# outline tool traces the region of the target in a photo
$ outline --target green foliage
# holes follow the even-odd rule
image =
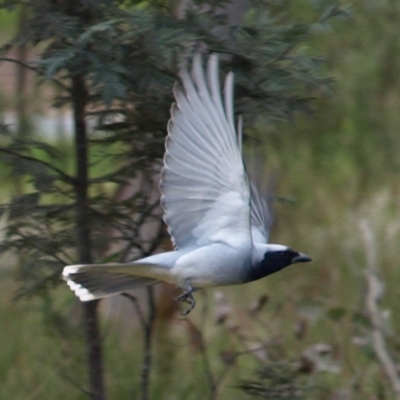
[[[354,192],[354,200],[360,199],[365,191],[375,190],[377,184],[381,184],[383,175],[390,181],[398,174],[400,158],[398,134],[400,102],[398,73],[400,66],[398,41],[393,39],[398,26],[396,22],[399,17],[399,8],[396,2],[355,0],[351,2],[354,16],[339,25],[333,34],[328,35],[324,34],[314,35],[309,42],[314,51],[326,54],[325,65],[336,82],[334,96],[318,100],[313,104],[318,111],[312,122],[307,118],[298,118],[294,127],[288,126],[279,126],[279,135],[271,134],[272,145],[284,156],[287,148],[292,145],[309,149],[310,161],[316,174],[313,179],[331,186],[333,194],[346,183],[348,190]],[[292,13],[304,12],[304,2],[303,0],[292,7]],[[287,160],[287,166],[292,160]]]
[[[154,204],[148,204],[147,195],[139,191],[121,203],[113,201],[109,194],[110,188],[125,184],[139,175],[153,175],[155,167],[163,155],[163,144],[172,96],[172,86],[177,77],[178,64],[202,47],[223,54],[222,70],[234,70],[236,75],[237,111],[244,114],[249,129],[262,121],[275,121],[287,118],[296,110],[307,110],[313,94],[325,89],[331,82],[321,74],[320,58],[309,56],[302,46],[318,25],[338,14],[338,7],[331,8],[313,22],[304,24],[287,22],[265,2],[256,2],[243,17],[243,24],[233,24],[224,9],[211,3],[190,4],[182,16],[166,3],[148,3],[142,7],[106,0],[100,2],[82,1],[79,8],[65,3],[32,3],[30,18],[24,30],[20,32],[17,41],[40,47],[40,59],[32,65],[38,76],[57,84],[63,92],[55,97],[55,106],[71,104],[72,88],[69,82],[76,77],[82,77],[88,92],[87,112],[95,122],[95,129],[90,134],[92,169],[90,176],[90,197],[86,212],[94,243],[94,250],[99,254],[115,240],[125,243],[113,257],[120,259],[135,249],[141,254],[146,251],[138,234],[140,225],[159,216]],[[56,146],[36,140],[17,140],[7,135],[0,150],[4,162],[28,184],[29,190],[2,207],[9,210],[6,238],[1,247],[2,251],[19,250],[36,261],[29,266],[34,269],[43,260],[57,262],[52,281],[59,275],[60,265],[74,262],[76,200],[74,196],[79,181],[57,160],[65,160],[68,155]],[[117,240],[103,235],[105,225],[118,230]],[[139,212],[144,218],[133,218]]]

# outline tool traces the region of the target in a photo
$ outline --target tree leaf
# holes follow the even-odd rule
[[[15,218],[20,218],[26,216],[30,216],[35,210],[38,204],[40,197],[40,192],[35,192],[33,193],[27,194],[13,197],[9,206],[9,219],[11,220]]]
[[[331,308],[326,311],[326,315],[332,320],[336,322],[340,321],[340,320],[348,314],[348,310],[344,309],[346,308],[336,307],[338,308]]]

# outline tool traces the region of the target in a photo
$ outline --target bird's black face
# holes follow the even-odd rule
[[[302,262],[310,262],[311,258],[301,253],[299,253],[289,248],[288,249],[279,251],[270,251],[266,252],[260,266],[264,271],[268,275],[277,272],[286,267],[292,264]]]
[[[289,248],[288,249],[276,251],[270,251],[266,252],[263,259],[260,264],[253,268],[248,274],[247,281],[251,281],[259,279],[279,271],[288,266],[295,263],[306,262],[312,261],[310,257],[306,256],[305,254],[299,253]]]

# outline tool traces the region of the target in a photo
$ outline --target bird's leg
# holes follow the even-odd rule
[[[193,293],[193,289],[189,281],[187,279],[186,283],[186,287],[181,289],[183,289],[183,293],[174,300],[182,302],[189,304],[189,305],[190,306],[185,309],[180,311],[181,315],[185,316],[186,315],[187,315],[192,311],[196,304],[196,302],[192,294]]]

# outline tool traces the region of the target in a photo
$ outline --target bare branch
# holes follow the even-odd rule
[[[76,183],[76,179],[75,179],[58,168],[51,164],[47,162],[34,157],[21,154],[17,152],[12,151],[12,150],[1,147],[0,152],[1,152],[12,155],[20,159],[26,160],[28,161],[35,162],[42,165],[55,172],[59,175],[67,182],[73,185],[77,184]]]
[[[122,293],[121,295],[131,301],[134,307],[136,313],[139,319],[141,325],[143,329],[145,329],[146,323],[146,321],[143,313],[139,305],[138,301],[136,297],[128,293]]]
[[[65,373],[60,370],[60,375],[63,379],[69,383],[77,389],[82,393],[87,396],[90,397],[91,393],[80,385],[73,379]]]
[[[150,377],[152,365],[152,352],[151,343],[152,335],[154,327],[156,312],[155,304],[154,299],[154,290],[152,286],[148,286],[146,289],[147,291],[149,310],[149,314],[147,322],[145,327],[144,350],[141,377],[142,396],[141,397],[142,400],[147,400],[149,396]]]
[[[367,262],[367,266],[365,270],[365,274],[367,282],[366,304],[368,315],[372,328],[372,341],[375,352],[387,375],[391,383],[396,395],[396,399],[400,400],[400,377],[397,371],[396,365],[392,358],[388,349],[384,334],[384,325],[382,319],[382,314],[379,308],[379,302],[384,292],[384,286],[378,277],[378,268],[376,252],[376,246],[371,228],[368,222],[364,220],[359,225],[364,236],[364,240],[366,249]]]
[[[67,261],[63,259],[58,255],[49,250],[45,247],[38,244],[37,241],[33,241],[31,240],[32,236],[23,234],[20,230],[16,235],[24,240],[28,243],[33,247],[39,250],[46,255],[51,257],[57,261],[61,264],[66,265]],[[65,256],[67,255],[63,253],[65,252],[61,252],[61,255]]]
[[[16,64],[34,72],[41,76],[42,76],[51,81],[64,90],[71,93],[71,89],[69,87],[58,80],[54,78],[48,78],[44,73],[44,72],[37,68],[33,66],[16,59],[7,57],[0,57],[0,62],[10,62]]]
[[[156,312],[156,308],[154,300],[154,291],[152,286],[147,286],[147,293],[149,309],[147,321],[139,305],[137,298],[127,293],[123,293],[122,295],[131,301],[139,318],[140,323],[144,331],[144,350],[141,375],[141,400],[148,400],[149,396],[150,377],[152,366],[152,354],[151,341],[155,323]]]
[[[204,368],[210,389],[209,400],[216,400],[217,396],[218,387],[217,382],[212,371],[208,355],[207,348],[202,331],[202,328],[204,328],[208,311],[208,303],[204,289],[202,292],[203,302],[201,312],[200,327],[197,331],[198,336],[198,340],[200,344],[200,349],[203,360]]]

